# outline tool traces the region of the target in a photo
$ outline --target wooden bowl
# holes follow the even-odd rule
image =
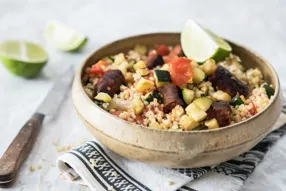
[[[127,51],[131,49],[137,44],[144,44],[150,46],[163,43],[169,45],[173,45],[180,44],[180,33],[155,33],[130,37],[116,41],[104,46],[90,54],[78,70],[74,80],[72,93],[73,97],[73,102],[78,114],[90,131],[101,143],[114,152],[127,158],[136,160],[142,162],[164,167],[179,168],[190,168],[214,165],[226,161],[247,151],[257,144],[263,138],[270,132],[271,128],[278,118],[282,109],[282,96],[277,75],[269,63],[260,56],[245,47],[229,41],[233,49],[233,53],[239,56],[246,68],[258,67],[262,72],[266,81],[275,87],[275,94],[270,104],[261,112],[245,121],[217,129],[212,130],[179,132],[175,131],[170,131],[148,128],[125,121],[110,114],[99,107],[90,99],[84,91],[82,81],[81,80],[86,68],[105,56]]]

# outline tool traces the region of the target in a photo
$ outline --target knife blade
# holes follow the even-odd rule
[[[72,66],[65,71],[54,84],[50,91],[49,91],[47,95],[44,99],[41,104],[38,108],[36,112],[46,115],[51,116],[56,114],[62,102],[65,97],[67,90],[68,90],[73,78],[72,78],[74,73],[73,68]]]
[[[18,173],[21,166],[28,155],[34,144],[44,118],[47,115],[55,115],[59,108],[72,81],[73,77],[73,67],[71,66],[56,81],[51,89],[41,104],[31,118],[26,122],[7,149],[4,153],[0,159],[0,187],[10,187],[14,182],[15,178]]]

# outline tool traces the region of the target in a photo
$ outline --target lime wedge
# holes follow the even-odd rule
[[[66,51],[76,51],[83,47],[87,41],[87,39],[85,35],[78,32],[57,21],[49,21],[44,31],[44,35],[47,41],[51,42],[55,47],[61,50]]]
[[[181,34],[181,43],[183,51],[186,56],[191,58],[200,63],[205,62],[206,60],[211,58],[217,61],[219,61],[223,60],[228,56],[231,51],[232,50],[230,45],[225,41],[221,38],[216,35],[212,32],[202,27],[194,21],[192,20],[188,20],[185,25],[183,30]]]
[[[20,41],[6,41],[0,44],[0,59],[7,70],[12,73],[19,76],[26,77],[33,77],[37,75],[41,70],[46,63],[48,59],[48,57],[44,50],[38,45],[30,42]]]

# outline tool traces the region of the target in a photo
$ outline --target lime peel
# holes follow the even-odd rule
[[[57,48],[64,51],[75,51],[80,49],[84,46],[87,41],[87,39],[85,35],[79,32],[78,32],[71,28],[57,21],[49,21],[46,27],[44,32],[44,36],[46,40],[50,42]]]
[[[209,59],[213,59],[217,61],[219,61],[223,60],[230,54],[231,50],[232,50],[230,45],[224,40],[216,35],[212,32],[207,29],[204,28],[192,20],[188,20],[185,25],[183,30],[181,34],[181,42],[182,48],[186,56],[193,59],[199,63],[202,63]]]

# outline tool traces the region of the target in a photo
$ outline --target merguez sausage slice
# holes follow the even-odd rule
[[[121,71],[119,70],[110,70],[106,72],[105,73],[102,78],[101,78],[97,84],[97,93],[102,92],[109,94],[112,97],[116,94],[120,92],[120,87],[125,81],[124,77]]]
[[[246,97],[247,97],[249,90],[247,86],[233,75],[233,74],[223,67],[222,66],[218,66],[214,74],[212,74],[209,78],[209,80],[216,89],[221,90],[229,94],[232,98],[235,97],[239,92],[239,95],[243,95]]]
[[[156,53],[151,52],[151,54],[150,52],[146,60],[146,65],[148,69],[152,69],[156,67],[156,66],[160,66],[164,64],[164,61],[162,56]]]
[[[180,105],[183,107],[185,106],[185,102],[183,100],[181,96],[181,90],[178,86],[171,84],[167,84],[169,85],[165,85],[159,88],[159,92],[163,97],[163,102],[164,106],[163,111],[166,113],[170,113],[174,107],[178,106],[176,105]]]
[[[212,103],[211,107],[207,112],[207,120],[209,120],[215,118],[218,122],[220,126],[226,126],[230,124],[230,120],[231,108],[228,102],[224,101],[216,101]]]

